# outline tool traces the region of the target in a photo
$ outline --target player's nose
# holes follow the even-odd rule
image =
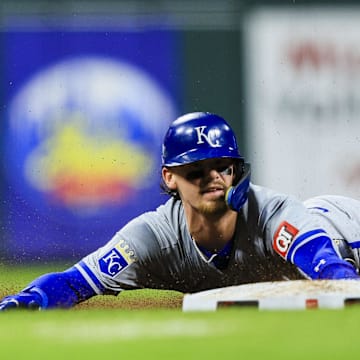
[[[216,179],[220,177],[220,174],[218,170],[214,168],[208,168],[204,169],[204,177],[207,178],[212,179]]]

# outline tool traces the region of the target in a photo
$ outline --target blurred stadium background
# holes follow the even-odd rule
[[[159,189],[161,141],[168,124],[181,113],[193,111],[212,111],[224,116],[236,129],[243,152],[253,165],[253,182],[304,198],[317,194],[330,193],[360,197],[360,8],[357,1],[232,1],[228,0],[130,1],[24,1],[2,0],[0,7],[1,136],[1,217],[0,258],[2,263],[50,262],[56,260],[75,261],[104,243],[130,219],[146,210],[152,210],[166,199]]]

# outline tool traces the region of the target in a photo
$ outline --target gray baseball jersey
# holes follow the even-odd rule
[[[221,268],[215,266],[216,255],[209,258],[199,248],[191,237],[186,224],[184,210],[180,200],[170,199],[153,212],[147,212],[131,221],[116,234],[107,244],[91,254],[75,265],[95,291],[99,294],[107,293],[116,294],[125,289],[147,288],[176,290],[183,292],[195,292],[208,289],[253,282],[303,278],[306,276],[291,262],[301,244],[312,240],[318,236],[328,236],[333,240],[339,255],[342,256],[337,246],[339,240],[345,239],[354,248],[360,245],[360,202],[342,197],[322,197],[311,199],[303,203],[292,197],[258,186],[251,184],[248,200],[238,216],[235,234],[226,258],[226,266]],[[356,259],[358,266],[358,255]]]

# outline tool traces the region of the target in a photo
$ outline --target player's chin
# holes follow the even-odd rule
[[[215,200],[204,201],[201,205],[199,210],[204,214],[209,215],[221,215],[228,211],[229,209],[224,199],[220,198]]]

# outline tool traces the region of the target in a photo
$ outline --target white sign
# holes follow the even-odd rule
[[[246,25],[246,42],[247,86],[249,159],[252,163],[253,181],[258,184],[266,186],[282,192],[290,193],[304,199],[308,197],[327,193],[347,195],[360,198],[360,10],[351,8],[327,8],[289,9],[263,9],[252,13]]]

